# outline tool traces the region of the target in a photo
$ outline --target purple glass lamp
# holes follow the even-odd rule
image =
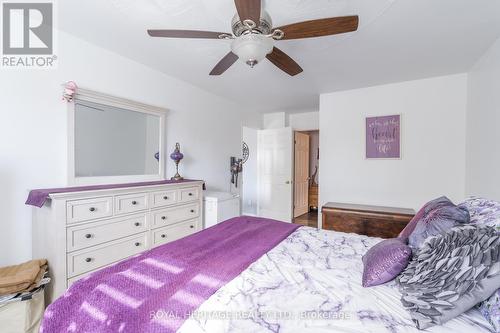
[[[183,159],[184,155],[180,152],[180,144],[178,143],[176,143],[174,152],[170,155],[170,158],[175,162],[176,168],[176,174],[170,179],[173,180],[181,180],[184,178],[179,174],[178,169],[179,162]]]

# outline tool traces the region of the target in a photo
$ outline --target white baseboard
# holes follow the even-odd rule
[[[244,216],[248,216],[257,217],[257,215],[256,214],[243,212],[242,215]]]

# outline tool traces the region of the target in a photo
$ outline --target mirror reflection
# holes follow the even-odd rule
[[[155,175],[159,173],[159,166],[158,155],[160,144],[160,117],[153,115],[80,100],[75,100],[75,177],[82,177],[145,175]]]

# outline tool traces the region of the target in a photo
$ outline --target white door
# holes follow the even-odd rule
[[[293,141],[293,133],[290,127],[285,128],[261,130],[258,133],[258,181],[257,185],[258,193],[258,216],[269,218],[287,222],[292,222],[293,199],[292,186],[292,181],[293,177],[292,170],[292,163],[293,155],[292,151]]]
[[[310,138],[307,134],[296,132],[295,134],[294,157],[295,161],[294,166],[294,217],[297,217],[307,213],[309,209],[308,193],[309,187],[309,146]]]

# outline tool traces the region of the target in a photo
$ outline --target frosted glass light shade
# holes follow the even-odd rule
[[[241,60],[252,66],[264,59],[273,49],[274,43],[274,39],[272,38],[257,34],[250,34],[246,35],[243,35],[237,38],[232,42],[231,47],[232,52],[236,54],[239,58]]]

